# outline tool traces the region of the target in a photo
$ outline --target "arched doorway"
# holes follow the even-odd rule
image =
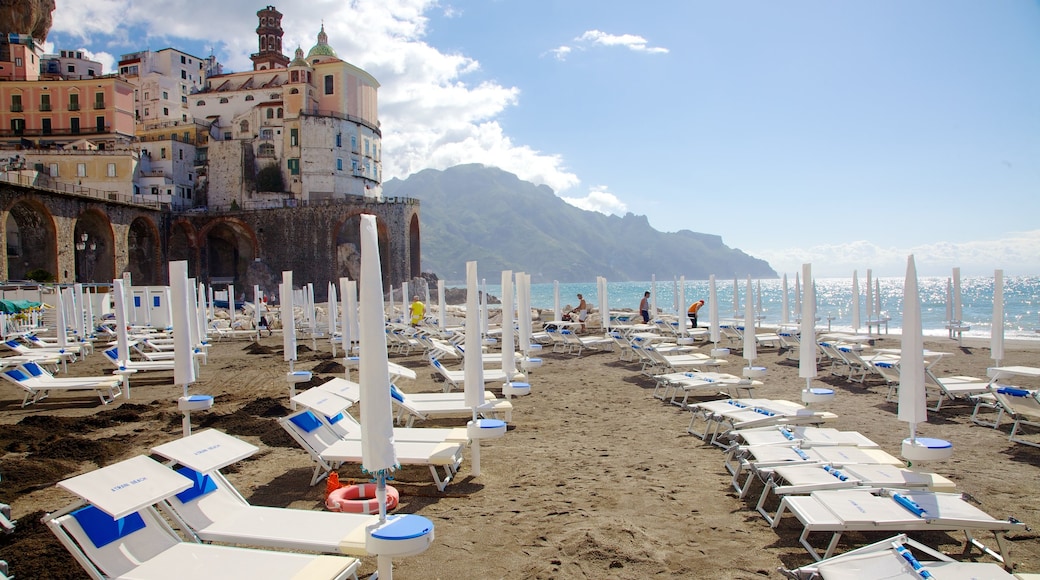
[[[205,252],[209,284],[227,283],[243,287],[248,281],[248,269],[256,254],[255,249],[254,238],[251,233],[243,224],[232,221],[220,221],[205,232]]]
[[[360,214],[355,214],[348,217],[337,230],[336,241],[337,275],[359,281],[360,275]],[[377,231],[382,279],[384,290],[389,291],[391,283],[389,273],[389,233],[385,222],[377,218]]]
[[[421,250],[419,220],[418,214],[414,214],[411,219],[409,226],[409,235],[408,239],[410,260],[408,276],[409,279],[420,276],[422,272],[421,267]]]
[[[169,261],[188,261],[188,277],[198,277],[198,248],[196,232],[192,226],[187,221],[180,221],[173,224],[168,243],[167,253]]]
[[[77,220],[74,230],[75,264],[75,281],[82,283],[109,283],[115,278],[114,257],[114,235],[108,217],[102,212],[92,209],[81,214]]]
[[[16,202],[8,212],[5,223],[8,266],[6,274],[6,280],[24,280],[31,271],[37,274],[50,274],[52,280],[58,280],[60,276],[57,270],[56,231],[52,216],[44,205],[29,199]]]
[[[128,233],[128,264],[127,269],[131,274],[131,280],[136,285],[158,285],[163,278],[159,270],[161,266],[161,253],[157,231],[153,222],[147,218],[139,217],[131,223]]]

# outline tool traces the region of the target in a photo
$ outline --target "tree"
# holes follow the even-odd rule
[[[284,180],[279,167],[275,164],[271,164],[262,168],[259,172],[257,178],[257,185],[258,191],[273,192],[280,192],[285,191]]]

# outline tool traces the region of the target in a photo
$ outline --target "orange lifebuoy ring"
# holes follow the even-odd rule
[[[348,485],[332,491],[326,499],[326,507],[332,511],[365,514],[375,514],[379,512],[379,505],[376,496],[377,485],[373,483]],[[386,508],[388,512],[393,509],[399,504],[399,493],[394,487],[386,485]]]

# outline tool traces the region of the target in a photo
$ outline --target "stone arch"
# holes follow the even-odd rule
[[[62,273],[58,272],[57,253],[57,231],[53,216],[46,206],[37,200],[30,198],[16,200],[5,213],[4,226],[8,266],[6,274],[6,280],[18,280],[25,279],[28,272],[34,270],[43,270],[53,275],[55,280],[63,280]]]
[[[250,282],[248,274],[250,265],[257,256],[256,250],[258,246],[255,234],[247,224],[235,218],[219,218],[209,222],[200,230],[199,238],[202,242],[201,253],[210,284],[226,282],[245,288]]]
[[[337,277],[347,277],[353,280],[359,280],[360,270],[360,215],[364,212],[359,211],[348,214],[336,229],[336,271]],[[384,220],[377,216],[377,232],[382,280],[384,291],[388,291],[390,287],[389,249],[390,243],[390,237],[389,230]]]
[[[409,224],[408,233],[409,255],[410,259],[409,270],[407,277],[410,279],[420,276],[422,272],[421,267],[421,249],[419,219],[417,212],[412,217]]]
[[[74,229],[73,240],[75,251],[75,281],[83,283],[110,283],[115,277],[115,251],[114,234],[111,222],[107,214],[98,209],[87,209],[77,217]]]
[[[159,285],[164,278],[160,270],[162,265],[160,239],[158,230],[154,222],[146,217],[138,217],[131,222],[127,235],[128,261],[127,269],[131,274],[131,279],[134,285]]]
[[[167,252],[168,261],[187,261],[189,277],[198,277],[199,253],[198,233],[189,221],[182,219],[173,223],[170,230]]]

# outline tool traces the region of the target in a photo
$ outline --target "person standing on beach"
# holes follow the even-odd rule
[[[695,330],[698,326],[698,312],[700,308],[704,305],[705,301],[703,299],[693,303],[688,310],[688,316],[691,321],[693,327]]]
[[[411,316],[410,321],[412,326],[416,326],[423,320],[425,313],[425,305],[420,300],[417,294],[413,296],[413,301],[410,307]]]
[[[577,314],[577,318],[581,323],[581,331],[584,332],[586,331],[585,321],[588,313],[588,307],[583,295],[579,293],[577,297],[579,301],[578,305],[570,311],[573,314]]]
[[[650,292],[645,290],[643,297],[640,302],[639,309],[641,315],[643,319],[644,324],[649,324],[650,320],[650,308],[649,304]]]

